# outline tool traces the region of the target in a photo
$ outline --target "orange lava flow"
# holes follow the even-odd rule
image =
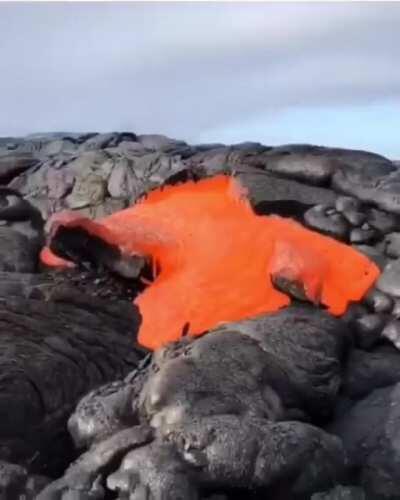
[[[241,185],[231,177],[220,175],[197,182],[188,182],[156,190],[133,206],[96,221],[62,212],[54,217],[57,223],[70,227],[83,227],[88,231],[119,247],[122,253],[151,256],[161,270],[153,283],[135,299],[143,318],[138,337],[139,343],[150,349],[156,349],[168,342],[178,340],[184,334],[198,336],[222,322],[235,321],[263,313],[272,312],[290,304],[290,298],[273,287],[271,278],[274,274],[302,283],[307,297],[314,302],[324,304],[333,315],[342,315],[350,302],[360,300],[379,276],[379,270],[373,262],[349,246],[307,229],[293,220],[274,216],[259,216],[255,214]],[[43,248],[41,258],[43,263],[52,266],[72,265],[54,254],[47,248]]]

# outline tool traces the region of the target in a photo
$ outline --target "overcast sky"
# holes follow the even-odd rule
[[[230,143],[254,140],[269,144],[301,142],[365,148],[400,159],[400,3],[139,3],[113,3],[0,3],[0,135],[20,135],[43,131],[97,131],[128,130],[140,133],[161,133],[193,143],[206,142]]]

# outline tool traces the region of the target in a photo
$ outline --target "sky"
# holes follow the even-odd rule
[[[267,145],[306,143],[367,149],[395,159],[400,158],[400,3],[364,3],[165,3],[0,3],[0,136],[17,136],[32,133],[58,131],[85,132],[132,131],[138,133],[161,133],[190,143],[259,141]]]

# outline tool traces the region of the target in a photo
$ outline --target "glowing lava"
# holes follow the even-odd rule
[[[52,223],[69,227],[82,227],[87,231],[118,247],[123,254],[150,255],[160,270],[153,283],[135,299],[143,318],[138,337],[140,343],[150,349],[156,349],[167,342],[177,340],[184,334],[197,336],[223,322],[238,320],[259,314],[275,311],[291,303],[289,296],[275,289],[271,280],[272,275],[302,284],[305,294],[312,302],[324,304],[333,315],[342,315],[350,302],[360,300],[379,276],[379,270],[374,263],[351,247],[307,229],[293,220],[274,216],[257,216],[252,209],[245,192],[238,182],[227,176],[220,175],[197,182],[189,182],[156,190],[133,206],[96,221],[89,220],[71,212],[56,214]],[[45,264],[58,267],[72,264],[52,254],[49,248],[44,248],[40,257]]]

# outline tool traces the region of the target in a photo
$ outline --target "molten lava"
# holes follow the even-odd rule
[[[342,315],[350,302],[360,300],[379,276],[379,269],[368,258],[346,245],[307,229],[293,220],[274,216],[258,216],[254,213],[243,189],[237,181],[227,176],[220,175],[197,182],[189,182],[156,190],[135,205],[99,220],[93,221],[70,212],[55,214],[55,224],[70,227],[82,227],[88,232],[119,248],[123,254],[151,256],[159,271],[153,282],[135,300],[143,318],[138,337],[139,342],[147,348],[155,349],[168,342],[177,340],[186,334],[197,336],[223,322],[240,320],[254,315],[276,311],[290,303],[290,297],[274,288],[272,278],[276,277],[301,284],[305,294],[312,302],[324,304],[333,315]],[[48,247],[41,252],[42,263],[52,266],[71,266],[70,262],[56,256]]]

